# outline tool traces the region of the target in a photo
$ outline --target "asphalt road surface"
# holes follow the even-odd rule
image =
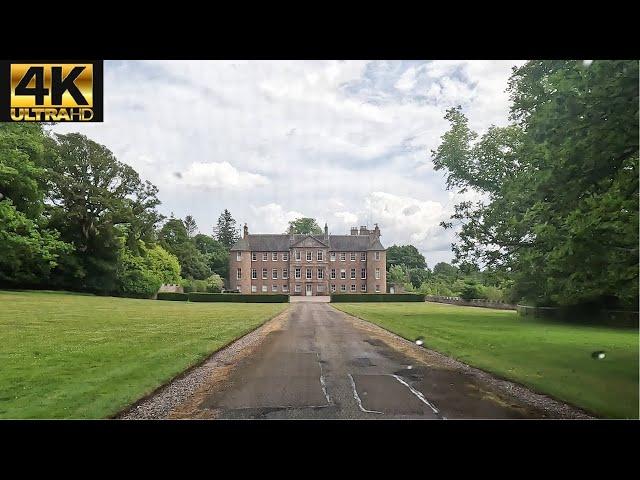
[[[367,322],[358,321],[324,303],[297,303],[290,306],[289,315],[279,328],[270,332],[252,352],[230,365],[224,379],[193,398],[191,407],[174,412],[173,418],[210,418],[349,419],[430,419],[480,418],[545,418],[544,413],[497,392],[488,385],[468,374],[439,364],[420,349],[376,328],[367,328]]]

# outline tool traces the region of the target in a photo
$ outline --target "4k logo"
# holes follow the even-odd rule
[[[1,121],[72,122],[102,122],[102,62],[48,63],[6,62],[3,70],[8,73],[9,101],[2,101],[2,109],[6,104],[7,110],[0,112]]]

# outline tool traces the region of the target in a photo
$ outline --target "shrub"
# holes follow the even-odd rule
[[[331,295],[331,303],[344,303],[367,302],[424,302],[426,297],[422,294],[416,294],[411,293],[407,294],[335,294]]]
[[[208,284],[207,280],[196,280],[190,278],[186,279],[182,279],[179,284],[182,286],[185,293],[199,292],[204,293],[208,291]]]
[[[196,302],[227,302],[250,303],[288,303],[289,299],[288,295],[275,294],[255,295],[242,295],[244,294],[227,295],[220,293],[209,293],[193,292],[188,294],[189,301]]]
[[[118,293],[126,297],[139,298],[150,298],[158,292],[162,282],[160,278],[149,266],[146,258],[142,256],[136,256],[127,248],[121,250],[116,274]]]
[[[223,279],[219,275],[214,273],[209,277],[205,280],[206,284],[206,292],[211,293],[219,293],[222,291],[223,283]]]
[[[157,295],[157,299],[159,300],[178,301],[187,301],[189,296],[185,293],[173,292],[159,292]]]
[[[504,301],[505,297],[504,292],[500,288],[493,286],[483,286],[482,289],[483,294],[483,298],[487,299],[487,300],[495,302]]]
[[[146,254],[147,262],[151,270],[155,272],[156,274],[164,284],[179,284],[181,267],[176,256],[170,253],[157,244],[154,247],[147,249]]]
[[[485,298],[480,285],[473,283],[465,283],[461,290],[460,295],[461,298],[466,300],[477,299],[481,299]]]
[[[445,296],[451,297],[456,296],[449,286],[444,281],[438,280],[429,280],[422,283],[418,292],[426,295]]]

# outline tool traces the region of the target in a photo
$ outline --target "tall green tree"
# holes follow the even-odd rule
[[[14,207],[10,199],[0,200],[0,284],[8,285],[29,286],[37,285],[47,281],[51,270],[58,265],[58,257],[72,251],[72,245],[59,240],[59,235],[57,231],[40,228],[36,223]]]
[[[433,271],[434,276],[453,281],[459,277],[459,270],[457,267],[446,262],[439,262],[434,266]]]
[[[159,244],[165,249],[177,257],[181,267],[181,273],[184,278],[189,278],[199,280],[203,280],[211,275],[211,270],[207,261],[207,257],[198,250],[194,241],[189,237],[184,222],[180,219],[170,218],[163,226],[160,230],[158,237]]]
[[[323,229],[319,226],[314,218],[305,217],[301,217],[290,221],[289,220],[288,233],[292,232],[296,234],[304,234],[319,235],[323,233]]]
[[[195,245],[199,252],[206,256],[209,267],[212,271],[224,279],[228,278],[229,264],[229,250],[221,243],[210,236],[202,234],[197,234],[194,238]]]
[[[419,252],[415,246],[411,245],[401,245],[403,246],[393,245],[387,249],[387,255],[386,259],[387,265],[387,269],[389,272],[391,265],[402,265],[409,269],[423,269],[427,268],[426,260],[423,255]]]
[[[431,273],[428,269],[418,268],[412,268],[408,270],[409,280],[413,287],[417,289],[422,283],[426,281],[431,277]]]
[[[59,257],[73,251],[73,246],[60,240],[59,232],[50,227],[48,220],[43,214],[47,175],[43,163],[48,139],[41,124],[21,123],[0,123],[0,283],[12,286],[31,286],[48,282],[51,270],[57,266]]]
[[[514,278],[516,294],[536,303],[568,305],[591,302],[638,304],[638,61],[599,61],[588,64],[578,61],[532,61],[515,70],[509,82],[512,125],[491,128],[480,137],[470,129],[461,108],[450,109],[445,117],[452,125],[433,154],[434,169],[447,171],[447,186],[462,191],[470,189],[483,193],[484,200],[474,203],[467,201],[457,205],[451,222],[442,223],[447,228],[459,225],[458,240],[453,248],[457,261],[484,265],[507,272]]]
[[[40,123],[0,123],[0,200],[10,199],[17,210],[34,220],[43,210],[44,206],[43,201],[46,190],[45,180],[46,172],[43,166],[43,162],[47,139]]]
[[[155,225],[163,218],[155,209],[160,202],[157,197],[157,188],[148,182],[143,182],[133,168],[117,160],[110,150],[80,134],[74,133],[64,135],[55,135],[47,152],[45,162],[47,174],[50,223],[61,233],[61,239],[74,245],[74,252],[61,259],[57,270],[58,280],[66,287],[108,292],[116,289],[116,271],[123,242],[136,255],[141,241],[154,241]]]
[[[237,242],[240,237],[238,230],[236,226],[236,221],[228,210],[226,208],[219,217],[216,227],[214,227],[214,235],[217,240],[228,249],[229,249]]]
[[[196,233],[198,229],[195,219],[191,215],[187,215],[184,220],[184,224],[188,235],[189,237],[193,237]]]

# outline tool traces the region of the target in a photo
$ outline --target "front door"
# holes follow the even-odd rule
[[[306,296],[312,296],[313,292],[312,291],[312,284],[306,284]]]

